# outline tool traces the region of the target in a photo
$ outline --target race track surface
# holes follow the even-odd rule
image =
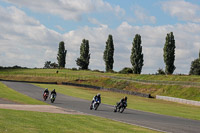
[[[99,110],[89,110],[89,108],[91,101],[85,100],[79,98],[75,98],[70,96],[63,95],[58,93],[56,99],[55,103],[51,104],[49,98],[46,102],[52,105],[68,109],[79,111],[83,113],[94,115],[111,119],[127,123],[141,126],[150,128],[155,129],[159,131],[169,132],[180,133],[199,133],[200,131],[200,121],[181,118],[162,115],[151,113],[134,110],[128,109],[125,110],[124,113],[114,113],[113,110],[113,106],[104,104],[101,104],[98,109]],[[38,100],[43,101],[42,95],[44,90],[44,89],[35,86],[31,84],[16,82],[11,82],[3,81],[1,82],[5,84],[9,87],[19,92],[29,96]]]

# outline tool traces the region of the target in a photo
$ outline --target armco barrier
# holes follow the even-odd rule
[[[62,82],[63,85],[68,85],[75,86],[88,88],[101,89],[101,87],[94,86],[90,85],[82,84],[72,83],[66,82]]]
[[[200,101],[187,100],[185,99],[170,97],[166,96],[162,96],[156,95],[156,99],[160,99],[164,100],[169,101],[180,103],[193,105],[198,106],[200,106]]]
[[[57,84],[57,82],[46,82],[32,81],[24,81],[10,80],[6,80],[0,79],[0,81],[4,81],[17,82],[29,83],[33,83],[46,84]]]
[[[115,88],[105,88],[91,85],[79,84],[76,83],[62,82],[63,85],[68,85],[82,87],[91,88],[101,90],[106,90],[114,92],[124,93],[125,94],[134,95],[142,97],[153,98],[150,94],[148,94],[137,92],[130,91],[117,89]]]

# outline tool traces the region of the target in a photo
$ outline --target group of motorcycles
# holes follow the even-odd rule
[[[123,112],[126,108],[127,107],[127,103],[125,102],[119,102],[121,103],[116,103],[116,105],[114,107],[114,112],[118,112],[123,113]],[[98,106],[99,108],[100,102],[97,100],[95,101],[92,103],[91,102],[90,109],[90,110],[95,109],[93,110],[97,110]]]
[[[118,112],[123,113],[123,112],[126,108],[127,107],[127,103],[125,102],[118,102],[120,103],[116,103],[116,105],[114,107],[114,112]],[[100,102],[97,98],[96,100],[92,102],[90,106],[90,110],[95,109],[93,110],[97,110],[100,104]],[[54,103],[56,96],[56,94],[52,93],[49,98],[52,104],[53,103]],[[44,91],[43,96],[44,101],[46,101],[49,95],[49,93],[45,92]]]
[[[50,98],[51,103],[54,103],[56,96],[55,94],[51,94],[49,98]],[[43,95],[44,102],[45,101],[46,101],[49,95],[49,94],[45,92]]]

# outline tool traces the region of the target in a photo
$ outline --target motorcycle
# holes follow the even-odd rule
[[[48,93],[45,92],[43,95],[44,102],[45,100],[46,102],[46,100],[48,97]]]
[[[114,106],[114,112],[118,112],[123,113],[123,112],[126,108],[127,107],[127,103],[125,102],[119,104],[118,102],[116,106]]]
[[[57,94],[51,94],[50,99],[52,104],[55,100],[56,96],[56,95]]]
[[[95,100],[92,104],[91,102],[90,109],[90,110],[94,109],[97,110],[98,106],[99,108],[100,102],[97,98],[96,101]]]

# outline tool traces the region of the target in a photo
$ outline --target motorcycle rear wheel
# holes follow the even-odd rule
[[[123,112],[125,108],[123,107],[119,110],[120,113],[124,113]]]
[[[94,106],[94,108],[96,111],[99,105],[97,102]]]

